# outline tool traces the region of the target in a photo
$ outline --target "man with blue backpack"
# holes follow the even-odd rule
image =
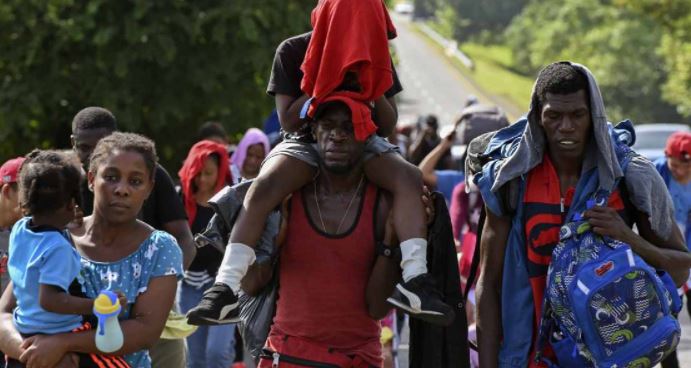
[[[481,367],[523,367],[652,366],[677,346],[680,332],[678,323],[671,315],[681,305],[673,290],[686,280],[691,259],[673,219],[673,206],[662,180],[651,163],[631,151],[635,136],[631,122],[625,121],[614,127],[607,122],[602,98],[595,79],[587,68],[569,61],[549,64],[539,75],[534,87],[530,110],[527,117],[500,131],[483,135],[471,142],[466,165],[484,197],[486,218],[480,234],[480,276],[476,287],[478,343]],[[638,235],[630,228],[637,225]]]

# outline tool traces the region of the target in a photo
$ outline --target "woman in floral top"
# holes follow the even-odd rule
[[[124,292],[129,302],[120,315],[120,323],[124,338],[124,345],[114,355],[122,355],[131,367],[151,367],[148,349],[160,336],[175,297],[177,280],[182,276],[182,256],[175,239],[167,233],[155,230],[136,218],[153,187],[153,172],[157,159],[153,142],[139,135],[128,133],[115,133],[100,140],[91,157],[88,177],[90,189],[94,192],[94,211],[92,216],[85,218],[82,225],[71,229],[72,238],[81,258],[82,269],[77,279],[84,295],[94,299],[102,289]],[[8,355],[29,365],[52,367],[59,362],[68,363],[74,356],[68,352],[99,353],[95,345],[95,331],[51,335],[34,335],[23,340],[11,324],[11,312],[15,303],[10,285],[0,301],[0,349]]]

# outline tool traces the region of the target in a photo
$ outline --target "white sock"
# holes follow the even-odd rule
[[[254,249],[242,243],[230,243],[225,251],[223,259],[217,275],[215,281],[228,285],[237,295],[240,289],[240,282],[247,272],[250,265],[254,263],[256,257]]]
[[[412,238],[400,243],[402,257],[401,264],[403,280],[406,282],[419,275],[427,273],[426,257],[427,255],[427,240],[422,238]]]

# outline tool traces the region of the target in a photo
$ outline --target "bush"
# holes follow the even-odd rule
[[[264,94],[275,48],[283,38],[309,30],[309,14],[314,4],[314,0],[253,0],[250,5],[242,1],[186,1],[182,0],[120,1],[92,0],[87,2],[70,0],[43,1],[35,0],[4,0],[0,5],[0,157],[22,154],[34,147],[66,147],[69,143],[69,124],[74,114],[85,106],[100,105],[113,111],[124,130],[140,132],[154,139],[164,162],[176,168],[187,152],[199,124],[208,119],[221,120],[231,132],[244,131],[247,127],[258,125],[273,106],[273,100]]]

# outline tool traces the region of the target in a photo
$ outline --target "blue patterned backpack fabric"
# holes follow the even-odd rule
[[[653,367],[677,347],[680,339],[680,325],[673,315],[681,310],[681,301],[670,276],[651,267],[641,258],[633,252],[628,244],[592,233],[588,220],[582,219],[582,212],[574,212],[560,231],[560,241],[553,251],[548,273],[542,319],[538,339],[538,352],[547,339],[556,354],[558,364],[539,357],[550,367],[593,367],[642,368]],[[586,208],[607,204],[609,192],[599,191],[587,201]],[[628,148],[619,146],[617,150],[621,150],[620,164],[624,171],[633,153]]]

